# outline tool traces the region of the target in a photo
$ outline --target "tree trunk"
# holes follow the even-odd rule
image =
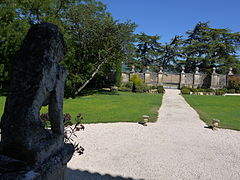
[[[77,90],[74,94],[74,98],[75,97],[83,90],[81,89],[85,89],[84,88],[94,77],[98,72],[101,67],[106,61],[105,59],[104,61],[103,61],[100,63],[92,74],[90,78],[78,89]]]

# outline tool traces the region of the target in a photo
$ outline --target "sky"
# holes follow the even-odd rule
[[[149,35],[160,35],[161,37],[160,42],[164,43],[169,41],[176,35],[184,35],[186,31],[192,30],[198,22],[209,22],[209,25],[213,28],[227,28],[235,32],[240,32],[240,0],[99,0],[107,5],[107,9],[113,16],[117,20],[124,22],[129,19],[133,22],[135,22],[138,26],[135,33],[143,32]]]

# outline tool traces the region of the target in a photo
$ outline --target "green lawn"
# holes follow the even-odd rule
[[[2,115],[2,114],[4,110],[5,100],[6,98],[4,96],[0,96],[0,120]]]
[[[184,95],[185,100],[199,113],[201,119],[207,123],[209,125],[211,125],[211,120],[214,119],[219,119],[220,121],[220,127],[225,128],[240,130],[240,97],[238,96],[206,96],[188,95]]]
[[[106,94],[97,93],[92,95],[82,96],[75,99],[65,99],[64,104],[64,113],[70,113],[74,118],[78,113],[82,113],[84,118],[83,123],[121,122],[137,122],[142,120],[142,115],[149,115],[152,122],[157,121],[157,111],[161,105],[162,99],[162,95],[160,94],[133,93],[128,92],[120,92],[116,94],[112,94],[104,93]],[[2,115],[5,98],[0,96],[0,115]],[[47,107],[42,108],[42,112],[47,112]]]

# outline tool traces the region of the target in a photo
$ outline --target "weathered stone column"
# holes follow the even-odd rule
[[[160,67],[160,71],[158,73],[158,80],[157,84],[161,86],[163,86],[163,67]]]
[[[129,82],[130,80],[133,75],[134,73],[135,75],[135,67],[136,66],[132,65],[132,68],[129,74]]]
[[[66,164],[71,158],[74,151],[73,145],[64,143],[63,105],[64,89],[65,79],[67,75],[67,71],[59,62],[63,59],[67,49],[62,35],[57,26],[47,23],[33,25],[28,32],[23,42],[23,44],[13,64],[13,68],[10,91],[6,101],[4,113],[1,119],[1,133],[0,156],[0,179],[9,179],[16,180],[21,179],[30,180],[63,180],[64,178]],[[49,118],[51,125],[51,129],[45,129],[44,124],[40,118],[40,108],[47,105],[49,108]]]
[[[228,74],[225,76],[227,76],[226,79],[227,83],[226,81],[226,86],[228,87],[230,77],[234,75],[232,71],[232,67],[230,67],[229,70]]]
[[[122,83],[128,83],[130,80],[130,73],[126,72],[122,72],[122,77],[121,75],[122,79]]]
[[[214,89],[218,89],[219,81],[219,76],[216,72],[216,68],[214,67],[213,66],[213,71],[211,77],[211,87],[209,88]]]
[[[149,71],[149,66],[147,66],[146,72],[144,74],[144,81],[146,84],[151,82],[151,73]]]
[[[184,70],[185,72],[185,68],[186,67],[182,66],[182,70],[180,76],[180,88],[184,87],[186,82],[186,76]]]
[[[199,87],[200,83],[200,76],[199,69],[200,68],[196,67],[193,80],[194,81],[193,84],[193,88],[195,88]]]

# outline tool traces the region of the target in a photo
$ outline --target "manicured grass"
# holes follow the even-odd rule
[[[240,130],[240,97],[238,96],[206,96],[188,95],[184,95],[185,100],[199,113],[201,119],[207,123],[208,125],[212,125],[211,124],[212,119],[218,119],[221,121],[220,122],[219,126],[223,128],[227,128],[231,129]]]
[[[142,115],[150,115],[150,121],[153,122],[157,120],[157,112],[161,104],[162,100],[162,95],[160,94],[131,93],[129,92],[119,92],[115,94],[105,93],[104,94],[98,93],[90,95],[74,98],[76,99],[65,99],[64,104],[64,113],[70,113],[74,117],[76,117],[78,113],[82,113],[84,118],[82,122],[85,123],[95,123],[118,122],[137,122],[142,121]],[[0,100],[1,101],[0,108],[0,115],[2,114],[2,110],[4,98],[2,96]],[[42,108],[42,112],[47,112],[47,107]]]
[[[4,109],[4,108],[6,97],[2,96],[0,96],[0,119],[1,121],[1,117],[3,113]]]

